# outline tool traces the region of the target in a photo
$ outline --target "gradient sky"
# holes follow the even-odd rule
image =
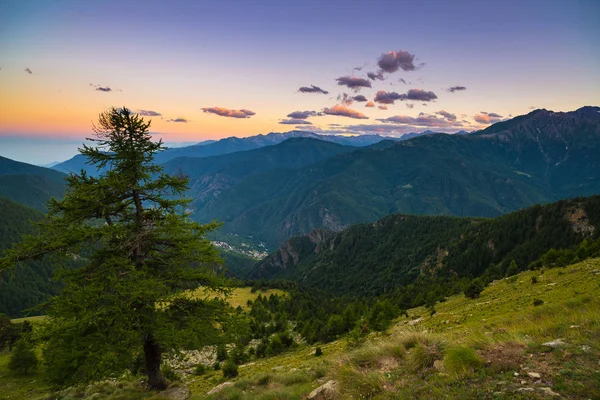
[[[226,1],[100,1],[0,0],[0,155],[37,164],[64,160],[75,153],[77,145],[89,134],[99,112],[111,106],[125,106],[136,111],[154,111],[152,131],[168,143],[188,142],[299,129],[337,133],[376,133],[398,136],[405,132],[431,130],[449,132],[480,129],[497,120],[529,112],[534,107],[566,112],[587,105],[600,105],[600,1],[555,0],[507,1]],[[392,51],[416,56],[413,63],[403,63],[397,72],[383,71],[382,80],[369,80],[366,72],[380,72],[379,57]],[[343,94],[375,100],[377,91],[395,92],[373,107],[365,107],[366,102],[343,103]],[[335,80],[346,76],[366,79],[373,86],[355,91]],[[302,124],[282,124],[293,111],[316,111]],[[300,93],[299,88],[315,85],[330,93]],[[247,117],[237,119],[202,110],[220,107],[219,113]],[[452,86],[463,86],[466,90],[447,91]]]

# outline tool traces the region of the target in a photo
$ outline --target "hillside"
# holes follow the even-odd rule
[[[291,132],[279,133],[274,132],[264,135],[262,134],[245,138],[231,137],[208,143],[203,142],[195,145],[178,148],[172,148],[158,154],[155,161],[158,163],[164,163],[179,157],[210,157],[257,149],[278,144],[292,138],[306,138],[320,140],[350,146],[367,146],[388,138],[378,135],[343,136],[327,135],[321,135],[310,132],[302,131],[289,131]],[[98,172],[87,164],[84,156],[77,155],[66,161],[53,166],[54,169],[63,172],[79,172],[82,168],[92,175],[96,175]]]
[[[249,176],[261,174],[267,171],[276,171],[282,173],[316,163],[337,154],[355,151],[356,147],[341,145],[316,139],[300,137],[289,139],[276,146],[266,146],[255,150],[238,152],[214,157],[180,157],[171,160],[162,165],[166,173],[173,174],[183,173],[190,178],[190,189],[188,193],[194,200],[191,207],[198,209],[211,205],[215,202],[220,200],[220,194],[234,186]],[[252,197],[253,193],[249,192],[245,194],[244,199]]]
[[[408,310],[407,316],[399,317],[387,332],[370,334],[364,342],[356,343],[347,338],[316,346],[303,343],[279,355],[249,361],[239,367],[239,377],[226,379],[221,372],[209,369],[200,375],[183,375],[182,381],[171,387],[189,387],[192,399],[303,399],[314,390],[328,382],[335,382],[339,398],[422,399],[492,398],[497,399],[593,399],[600,397],[597,362],[600,352],[597,339],[600,334],[600,304],[597,297],[592,295],[600,284],[600,259],[591,259],[567,267],[524,272],[513,277],[494,281],[483,291],[478,299],[469,299],[460,293],[435,306],[435,315],[423,307]],[[90,396],[101,399],[131,398],[159,400],[165,397],[146,391],[138,378],[132,377],[114,381],[103,381],[84,388],[71,388],[53,395],[57,399],[78,399]],[[0,384],[6,397],[16,398],[47,399],[51,393],[39,374],[23,377],[11,375],[6,366],[10,354],[0,354]],[[323,355],[318,357],[314,355],[317,346],[321,348]]]
[[[19,162],[0,156],[0,195],[10,199],[41,211],[46,211],[45,206],[48,200],[53,197],[59,198],[63,196],[65,188],[65,184],[64,180],[66,175],[60,172],[50,169]]]
[[[59,290],[60,284],[52,280],[52,272],[54,267],[50,261],[22,262],[13,270],[0,273],[0,312],[13,317],[23,316],[25,310],[38,305]],[[0,197],[0,248],[0,254],[14,243],[20,240],[23,234],[33,234],[35,229],[30,223],[43,219],[43,214],[31,208],[13,202],[5,198]],[[39,313],[39,310],[33,314]]]
[[[458,278],[486,274],[493,279],[504,276],[513,260],[521,270],[552,248],[558,249],[576,246],[585,239],[596,240],[600,235],[600,196],[561,201],[543,206],[536,206],[492,219],[480,219],[437,216],[392,215],[373,223],[356,225],[338,233],[314,230],[309,236],[295,237],[282,244],[278,250],[257,264],[248,275],[248,279],[291,279],[336,295],[370,296],[399,291],[406,285],[419,286],[419,282],[446,281]]]
[[[555,113],[540,110],[493,126],[476,134],[462,135],[433,134],[398,142],[385,142],[349,153],[338,154],[320,162],[292,170],[275,169],[246,177],[218,195],[218,200],[195,209],[194,217],[201,221],[216,219],[225,222],[222,232],[254,237],[256,242],[264,242],[272,248],[291,236],[309,233],[314,227],[337,231],[355,223],[373,221],[392,213],[492,217],[532,205],[577,196],[587,196],[600,193],[600,122],[588,116],[589,112]]]

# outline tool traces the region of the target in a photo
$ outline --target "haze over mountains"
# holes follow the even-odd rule
[[[204,141],[192,146],[177,148],[171,148],[158,154],[155,160],[159,164],[178,157],[205,157],[222,155],[242,151],[250,150],[281,143],[291,138],[310,138],[352,146],[367,146],[389,138],[381,135],[341,136],[331,135],[320,135],[312,132],[302,131],[292,131],[283,133],[272,133],[244,138],[232,137],[226,138],[216,141]],[[78,155],[71,159],[61,163],[56,164],[53,168],[62,172],[79,172],[82,168],[92,174],[97,174],[96,168],[91,168],[85,162],[85,157]],[[407,139],[421,134],[408,134]]]

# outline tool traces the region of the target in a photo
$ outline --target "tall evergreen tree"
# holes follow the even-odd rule
[[[180,176],[168,176],[152,161],[156,153],[164,149],[161,141],[153,142],[149,131],[150,123],[126,108],[113,108],[100,114],[91,146],[85,145],[79,151],[100,169],[109,167],[103,176],[92,177],[83,172],[68,176],[68,190],[63,201],[50,200],[48,217],[39,224],[39,235],[25,237],[23,242],[7,252],[0,268],[14,265],[21,260],[49,255],[85,259],[85,266],[78,269],[60,269],[58,276],[65,284],[65,289],[47,304],[49,323],[44,335],[46,342],[44,357],[50,380],[59,385],[67,385],[116,375],[131,367],[135,358],[143,358],[149,386],[154,389],[164,389],[167,385],[160,369],[163,352],[199,343],[208,335],[217,334],[226,304],[212,295],[217,291],[224,291],[223,282],[214,270],[220,261],[216,250],[206,236],[217,224],[201,225],[190,220],[186,206],[189,201],[179,198],[187,188],[187,178]],[[181,295],[183,291],[199,286],[205,288],[206,296],[195,300]]]

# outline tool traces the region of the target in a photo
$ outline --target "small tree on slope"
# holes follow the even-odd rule
[[[10,370],[20,374],[27,374],[36,368],[38,364],[38,360],[31,345],[26,340],[22,339],[17,342],[9,360],[8,367]]]
[[[154,155],[164,149],[161,142],[152,142],[148,129],[151,124],[126,108],[112,109],[100,114],[92,146],[84,145],[80,152],[99,168],[108,167],[107,172],[97,178],[83,172],[68,176],[68,189],[63,201],[50,200],[48,217],[39,225],[39,236],[29,236],[7,253],[0,267],[14,266],[20,260],[39,257],[50,254],[69,258],[80,257],[85,261],[85,266],[75,270],[61,269],[57,276],[66,284],[64,290],[47,304],[49,323],[45,331],[44,357],[49,380],[61,386],[114,376],[131,367],[135,358],[142,354],[150,388],[166,389],[166,382],[160,371],[162,355],[165,350],[201,343],[204,337],[217,333],[218,327],[223,325],[225,303],[210,295],[224,290],[222,282],[212,269],[219,261],[218,253],[205,235],[216,227],[215,223],[203,225],[189,221],[186,212],[187,200],[178,199],[187,187],[187,178],[163,174],[161,167],[153,164]],[[182,291],[200,286],[206,289],[206,295],[199,300],[180,295]]]

